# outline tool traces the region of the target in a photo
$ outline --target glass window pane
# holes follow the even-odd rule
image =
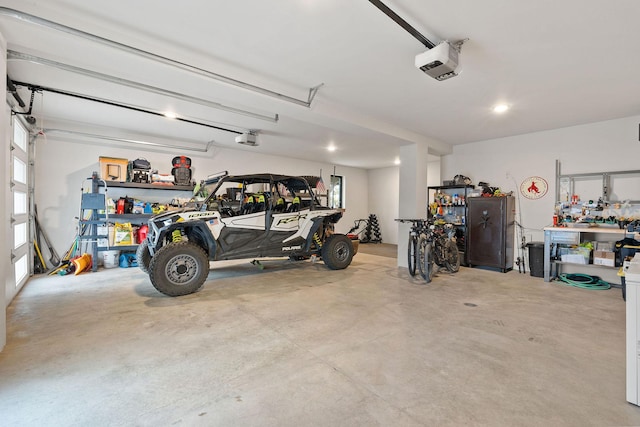
[[[331,187],[330,206],[334,208],[344,208],[343,195],[343,177],[339,176],[331,175]]]
[[[27,171],[26,164],[18,158],[14,156],[13,161],[13,181],[25,184],[27,183]]]
[[[27,242],[27,223],[18,223],[14,225],[14,249],[18,248]]]
[[[21,283],[27,276],[28,272],[27,255],[24,255],[16,261],[14,265],[15,282],[17,288]]]
[[[14,212],[13,210],[14,215],[27,214],[27,194],[23,192],[18,191],[14,191]]]
[[[27,151],[27,131],[17,119],[14,119],[14,144],[25,152]]]

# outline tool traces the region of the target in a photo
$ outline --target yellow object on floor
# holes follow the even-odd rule
[[[77,275],[83,271],[86,270],[91,267],[92,263],[92,258],[90,254],[86,253],[85,252],[82,256],[72,261],[75,267],[75,270],[74,275]]]

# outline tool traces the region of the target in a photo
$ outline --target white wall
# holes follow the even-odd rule
[[[395,220],[398,216],[399,166],[368,170],[368,190],[369,212],[377,216],[383,243],[398,244],[398,224]]]
[[[427,172],[427,186],[438,186],[442,185],[441,172],[441,160],[439,157],[435,160],[428,161]]]
[[[62,255],[74,241],[77,222],[74,218],[79,215],[81,188],[90,184],[87,180],[93,172],[99,170],[98,157],[102,156],[132,159],[143,157],[162,173],[170,173],[172,158],[176,155],[186,155],[192,158],[195,179],[199,180],[212,173],[228,170],[230,174],[259,173],[265,172],[295,175],[318,175],[321,169],[326,186],[330,182],[329,176],[333,171],[333,165],[266,155],[251,152],[228,149],[214,148],[207,153],[168,151],[141,151],[138,145],[97,144],[38,138],[36,157],[36,200],[39,218],[57,251]],[[363,169],[343,167],[336,167],[336,173],[345,177],[346,210],[345,215],[336,226],[336,232],[346,233],[357,218],[366,218],[368,211],[367,172]],[[169,200],[175,196],[184,197],[189,193],[150,190],[144,193]],[[141,190],[129,191],[113,187],[109,192],[111,197],[138,196]]]
[[[461,173],[469,176],[474,183],[484,181],[499,187],[504,191],[518,191],[518,187],[523,180],[534,175],[544,178],[549,183],[549,192],[542,199],[530,200],[520,196],[522,223],[526,229],[527,240],[543,241],[542,228],[551,224],[554,211],[555,193],[555,159],[560,160],[563,174],[631,170],[640,169],[640,146],[638,130],[640,115],[625,118],[505,138],[484,141],[455,146],[452,154],[444,156],[442,160],[442,175],[446,177]],[[581,194],[581,199],[598,199],[602,185],[598,181],[593,187],[593,194]]]

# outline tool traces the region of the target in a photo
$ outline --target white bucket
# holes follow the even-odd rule
[[[113,268],[118,267],[119,263],[120,250],[110,250],[108,251],[103,251],[103,262],[104,268]]]

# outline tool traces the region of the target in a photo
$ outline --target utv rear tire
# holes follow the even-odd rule
[[[152,258],[149,268],[149,274],[151,282],[158,291],[169,296],[180,296],[190,294],[199,290],[208,276],[209,270],[209,261],[206,253],[201,247],[191,242],[170,243],[158,250]]]
[[[149,268],[151,260],[151,256],[148,247],[148,242],[145,240],[139,245],[136,251],[136,257],[137,263],[140,269],[145,273],[149,274]]]
[[[354,251],[352,242],[347,236],[340,234],[332,234],[325,242],[321,250],[321,255],[324,262],[327,267],[333,270],[343,269],[350,265],[352,260]]]

